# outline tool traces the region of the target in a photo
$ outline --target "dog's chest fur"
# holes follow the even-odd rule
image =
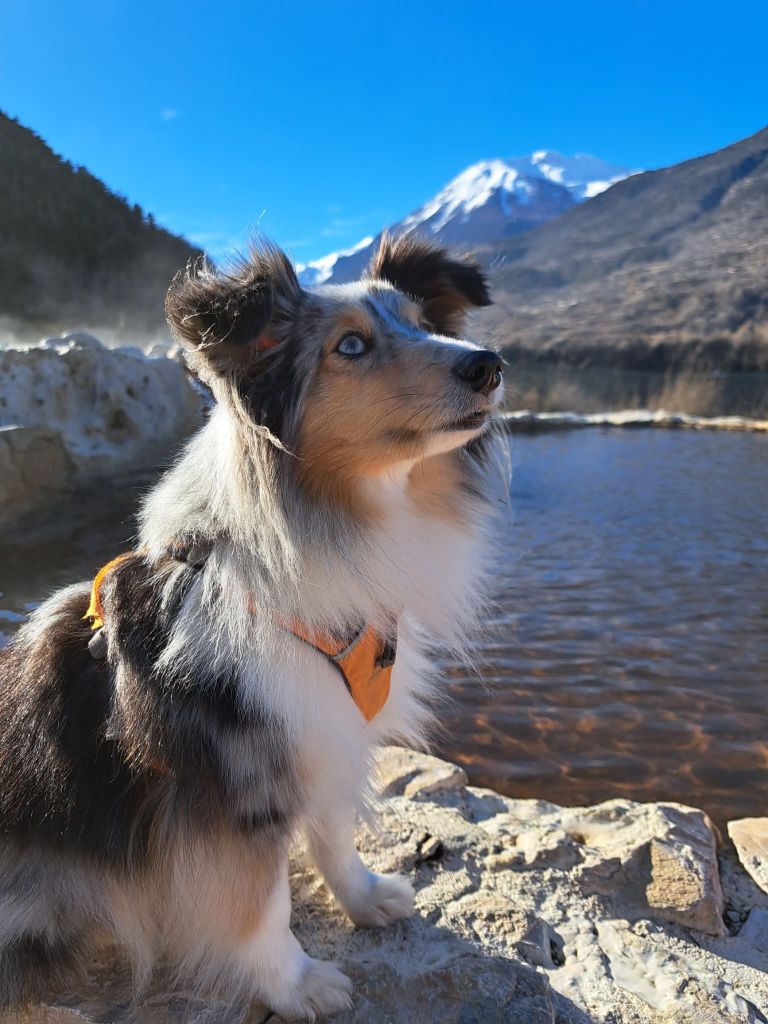
[[[371,623],[382,630],[396,622],[398,643],[389,699],[381,712],[367,724],[333,666],[319,653],[280,626],[280,617],[253,592],[254,569],[227,547],[216,549],[183,599],[161,661],[171,671],[195,676],[217,665],[215,676],[236,679],[238,698],[246,712],[271,723],[290,752],[292,796],[311,817],[317,787],[324,791],[319,804],[327,803],[327,788],[334,789],[340,802],[356,802],[374,745],[386,737],[421,742],[428,715],[425,702],[436,678],[430,647],[461,649],[477,618],[483,572],[483,523],[481,515],[457,520],[424,513],[400,479],[376,483],[377,522],[347,551],[306,550],[298,594],[301,605],[291,611],[305,622],[340,623],[352,621]],[[244,813],[263,814],[263,779],[254,767],[263,756],[264,735],[258,731],[222,729],[217,743]],[[248,809],[252,791],[257,808]]]

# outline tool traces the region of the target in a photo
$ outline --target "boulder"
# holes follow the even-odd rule
[[[744,818],[730,821],[727,826],[729,835],[735,846],[741,862],[746,870],[763,891],[768,893],[768,818]]]
[[[153,467],[167,459],[201,420],[202,399],[189,382],[183,366],[173,358],[148,358],[138,349],[109,349],[89,334],[79,333],[47,340],[33,347],[0,349],[0,527],[16,524],[24,517],[50,509],[56,496],[71,494],[99,480]]]
[[[623,800],[615,800],[574,813],[568,824],[570,832],[578,836],[585,846],[584,864],[580,874],[585,892],[621,897],[626,916],[651,917],[676,923],[714,935],[724,934],[723,915],[724,904],[717,863],[715,834],[708,817],[701,811],[674,803],[638,804]]]
[[[51,502],[59,494],[67,490],[76,473],[76,464],[67,449],[60,431],[50,426],[40,424],[27,426],[0,426],[0,525],[19,517],[30,508],[31,504]]]
[[[420,796],[427,797],[441,791],[462,791],[468,782],[466,772],[461,767],[425,753],[392,747],[382,749],[379,759],[378,768],[380,791],[383,796],[401,795],[414,798]]]
[[[711,827],[703,812],[670,803],[642,804],[621,800],[586,808],[562,808],[545,801],[508,799],[467,785],[457,767],[427,755],[387,747],[380,762],[382,791],[376,824],[361,825],[357,842],[364,860],[378,871],[399,871],[412,877],[416,892],[415,917],[382,930],[353,928],[298,849],[292,864],[293,928],[311,955],[337,961],[355,982],[355,1009],[334,1018],[341,1024],[443,1024],[668,1024],[679,1021],[713,1024],[759,1024],[768,1006],[764,914],[755,914],[737,937],[724,936],[716,918],[722,901]],[[169,994],[161,980],[139,1005],[129,1006],[124,986],[125,971],[112,960],[95,965],[91,991],[54,995],[24,1019],[25,1024],[128,1024],[191,1023],[202,1024],[278,1024],[265,1007],[211,1006],[182,993]]]

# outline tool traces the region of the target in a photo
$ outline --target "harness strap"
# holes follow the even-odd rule
[[[383,708],[389,696],[392,670],[396,659],[396,633],[394,629],[391,638],[383,637],[370,625],[362,626],[350,640],[342,641],[330,634],[310,629],[297,620],[284,623],[278,621],[279,626],[326,657],[339,672],[350,695],[367,721],[371,721]],[[95,635],[104,626],[104,613],[100,593],[104,580],[113,570],[134,553],[129,552],[117,556],[100,569],[93,581],[89,607],[83,618],[90,619],[94,638],[88,646],[96,658],[106,657],[105,645]],[[174,543],[167,551],[173,560],[186,562],[196,569],[202,568],[204,560],[190,558],[190,547]],[[248,607],[254,614],[257,610],[255,603],[249,596]]]
[[[370,625],[361,628],[348,643],[339,647],[339,641],[329,634],[310,630],[301,623],[295,621],[283,627],[293,635],[326,656],[341,674],[348,691],[367,721],[371,721],[383,708],[389,696],[392,670],[396,659],[396,639],[390,640],[383,637]]]
[[[88,609],[83,617],[85,619],[90,619],[93,631],[103,628],[103,608],[100,596],[100,589],[105,579],[111,571],[124,561],[132,556],[133,552],[126,552],[114,558],[99,570],[92,584],[90,603]]]

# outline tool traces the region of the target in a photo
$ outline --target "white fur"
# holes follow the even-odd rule
[[[241,950],[239,956],[244,970],[254,979],[260,995],[277,1013],[291,1020],[309,1018],[333,1013],[350,1007],[352,986],[348,978],[333,965],[314,960],[305,953],[289,928],[291,904],[286,865],[272,892],[270,902],[262,919],[258,930]]]
[[[413,912],[413,890],[407,878],[376,875],[364,866],[354,846],[355,819],[365,805],[375,746],[393,739],[421,745],[427,717],[425,700],[437,683],[428,652],[432,644],[462,652],[475,629],[483,604],[489,520],[487,510],[460,524],[425,514],[409,498],[407,465],[366,484],[380,515],[378,525],[343,553],[317,545],[297,545],[287,529],[277,524],[278,540],[271,550],[276,563],[292,566],[294,586],[286,585],[285,606],[274,608],[275,592],[264,579],[273,568],[230,546],[216,545],[185,603],[164,658],[169,663],[239,664],[243,701],[268,711],[285,725],[298,750],[306,787],[303,817],[309,852],[344,910],[357,925],[381,926]],[[226,524],[230,536],[251,530],[242,502],[264,509],[265,497],[248,495],[249,486],[231,460],[243,457],[231,435],[232,419],[218,410],[196,443],[150,498],[144,513],[144,546],[155,552],[177,533],[177,523],[194,526],[197,502],[202,526],[212,505],[237,519]],[[348,1006],[350,984],[336,968],[310,961],[289,930],[290,902],[286,875],[282,875],[260,929],[235,955],[240,966],[251,972],[255,987],[277,1011],[287,1016],[312,1016]],[[397,621],[398,645],[389,698],[383,710],[368,724],[340,681],[336,670],[315,650],[279,626],[280,615],[329,628],[358,618],[382,629]],[[466,443],[472,432],[447,434],[438,450]],[[201,480],[209,480],[212,491],[200,502]],[[247,749],[243,749],[243,772],[247,772]],[[211,477],[211,462],[220,468]]]
[[[327,513],[304,507],[276,475],[293,457],[281,447],[279,454],[252,423],[244,425],[229,403],[224,385],[214,380],[220,400],[205,428],[149,497],[143,510],[141,546],[153,558],[161,558],[171,537],[202,537],[211,547],[204,567],[187,593],[162,660],[169,669],[237,666],[241,700],[281,724],[297,753],[303,785],[303,823],[308,850],[341,906],[357,925],[381,926],[412,913],[414,895],[409,879],[374,874],[362,862],[354,846],[355,818],[365,809],[375,747],[390,740],[422,745],[437,681],[429,653],[431,645],[465,653],[482,614],[492,511],[482,501],[466,508],[461,520],[430,515],[412,499],[408,481],[414,463],[403,463],[361,484],[377,514],[375,527],[333,523]],[[285,1017],[315,1016],[347,1007],[351,984],[335,967],[310,960],[291,932],[287,867],[283,865],[257,929],[230,956],[228,971],[251,978],[252,989]],[[385,633],[396,621],[398,646],[389,699],[380,713],[368,724],[327,660],[279,624],[293,620],[331,631],[361,620]],[[423,459],[466,445],[477,431],[442,431],[426,442]],[[246,740],[231,739],[228,762],[237,766],[239,788],[247,792],[252,750]],[[473,345],[452,339],[432,338],[452,348],[472,349]],[[504,501],[504,487],[498,486],[494,497]],[[495,406],[502,396],[500,387],[491,401]]]

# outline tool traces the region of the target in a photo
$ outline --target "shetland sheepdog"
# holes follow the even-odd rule
[[[109,936],[130,958],[138,991],[146,987],[156,962],[171,966],[179,982],[231,999],[258,998],[287,1019],[315,1018],[350,1006],[352,984],[337,966],[309,958],[289,928],[288,847],[300,830],[312,860],[343,910],[359,926],[382,926],[412,913],[415,898],[408,878],[371,872],[353,845],[356,815],[367,806],[375,748],[385,740],[422,744],[435,680],[431,650],[467,650],[480,620],[496,505],[507,497],[494,446],[504,443],[490,428],[502,394],[502,364],[498,354],[461,339],[466,313],[491,301],[480,267],[423,241],[386,237],[361,281],[305,290],[285,253],[264,242],[223,271],[198,262],[176,276],[167,296],[168,322],[192,369],[214,394],[209,420],[143,502],[137,547],[105,567],[93,581],[68,587],[44,602],[0,656],[0,1004],[21,1005],[86,961],[95,936]]]

